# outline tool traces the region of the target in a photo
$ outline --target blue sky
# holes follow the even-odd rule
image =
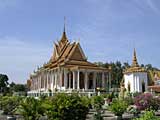
[[[159,54],[160,48],[160,0],[0,0],[0,72],[8,75],[10,80],[19,83],[25,83],[28,78],[30,73],[39,66],[48,61],[53,51],[53,42],[54,42],[61,38],[62,32],[63,32],[64,16],[66,16],[66,26],[68,38],[72,41],[80,41],[82,47],[89,61],[93,62],[98,61],[109,62],[118,60],[123,62],[127,61],[131,63],[134,46],[136,47],[138,60],[140,64],[146,64],[150,63],[154,66],[160,68],[160,58]]]

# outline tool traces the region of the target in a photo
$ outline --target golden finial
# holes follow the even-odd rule
[[[137,61],[136,50],[134,47],[134,52],[133,56],[132,67],[138,67],[139,66]]]
[[[64,17],[64,29],[62,37],[60,41],[60,42],[65,43],[69,40],[67,40],[66,31],[66,17]]]
[[[66,22],[66,17],[64,15],[64,31],[62,32],[65,32]]]

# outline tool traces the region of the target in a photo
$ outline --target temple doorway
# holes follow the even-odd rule
[[[146,82],[142,81],[142,92],[145,92],[145,83]]]

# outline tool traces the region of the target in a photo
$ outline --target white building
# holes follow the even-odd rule
[[[143,69],[145,68],[140,67],[138,64],[136,55],[136,51],[134,48],[134,54],[132,63],[131,67],[125,70],[124,75],[124,84],[127,91],[134,92],[143,92],[147,91],[148,81],[147,72]]]

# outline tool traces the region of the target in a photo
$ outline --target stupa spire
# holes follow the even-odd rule
[[[138,67],[139,66],[138,63],[136,53],[136,49],[134,47],[134,51],[132,63],[132,67]]]

